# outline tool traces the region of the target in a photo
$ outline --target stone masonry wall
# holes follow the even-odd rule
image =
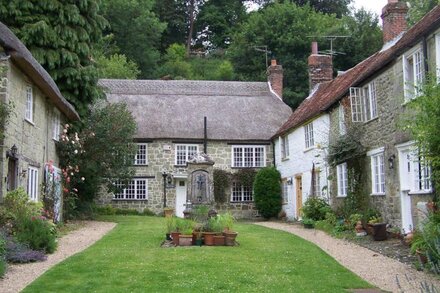
[[[1,193],[3,196],[7,192],[6,179],[8,172],[8,158],[6,158],[6,151],[10,149],[15,144],[18,149],[18,186],[27,189],[28,174],[27,169],[31,166],[38,169],[38,199],[42,200],[42,185],[44,178],[44,167],[47,162],[51,160],[54,162],[54,166],[58,166],[59,160],[55,148],[55,142],[53,139],[53,129],[52,122],[54,111],[54,106],[30,80],[16,67],[9,60],[5,60],[8,69],[6,74],[7,80],[6,91],[1,100],[7,103],[12,102],[13,110],[5,129],[5,137],[2,149],[1,162]],[[26,106],[26,86],[32,85],[33,93],[34,105],[33,124],[24,119]],[[61,113],[61,122],[66,120]]]
[[[97,201],[98,205],[110,205],[114,207],[125,209],[136,209],[140,211],[148,209],[159,215],[163,210],[163,182],[162,171],[166,170],[168,173],[179,174],[183,174],[187,172],[187,167],[175,166],[175,144],[182,144],[171,140],[160,139],[148,143],[147,151],[148,161],[148,166],[134,166],[136,173],[135,177],[144,177],[148,178],[148,200],[115,200],[112,194],[108,194],[104,189],[101,193]],[[234,172],[238,169],[231,168],[232,146],[225,141],[208,141],[208,155],[215,163],[213,169],[222,169],[230,172]],[[233,203],[228,203],[214,206],[219,211],[230,210],[237,218],[252,218],[258,216],[253,202]],[[176,188],[167,188],[167,207],[175,207],[176,197]],[[266,166],[273,166],[273,156],[272,145],[265,145],[266,151]],[[198,143],[199,152],[203,151],[203,145]],[[230,191],[227,195],[230,200]]]

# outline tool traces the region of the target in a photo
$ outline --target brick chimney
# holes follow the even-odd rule
[[[382,9],[382,13],[381,17],[383,21],[383,40],[384,44],[392,40],[397,37],[401,33],[407,30],[407,16],[408,8],[406,2],[397,0],[388,0],[388,4]]]
[[[324,82],[333,80],[333,73],[332,56],[328,55],[322,55],[318,53],[318,46],[317,42],[312,42],[312,54],[308,57],[309,79],[309,88],[311,93],[313,89],[317,84]]]
[[[283,90],[283,69],[281,65],[277,65],[277,61],[274,59],[271,60],[271,65],[269,66],[267,70],[268,80],[269,81],[273,91],[281,98],[282,98]]]

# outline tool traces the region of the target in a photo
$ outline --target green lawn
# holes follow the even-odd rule
[[[194,247],[160,248],[160,244],[164,237],[164,219],[157,217],[127,216],[115,216],[107,219],[118,222],[117,227],[97,243],[85,251],[72,257],[51,269],[25,289],[24,292],[208,292],[212,291],[229,292],[343,292],[348,288],[368,288],[370,285],[340,265],[316,246],[290,234],[250,224],[237,224],[239,247]]]

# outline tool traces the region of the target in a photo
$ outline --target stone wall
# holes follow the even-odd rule
[[[7,190],[8,163],[8,159],[5,154],[15,144],[18,151],[18,186],[27,189],[28,175],[27,169],[31,166],[37,168],[38,172],[38,200],[43,199],[42,186],[44,178],[44,165],[52,159],[54,166],[58,166],[59,160],[55,148],[55,142],[53,138],[53,124],[54,106],[34,84],[28,79],[24,73],[11,63],[9,59],[6,59],[1,62],[8,68],[4,73],[7,80],[6,88],[1,90],[0,100],[7,103],[11,102],[13,106],[13,110],[5,127],[5,137],[3,142],[2,153],[0,161],[1,167],[1,193],[3,198]],[[26,100],[26,86],[32,85],[33,92],[34,106],[33,123],[28,122],[25,118]],[[66,121],[62,113],[61,115],[61,121]]]
[[[371,182],[371,166],[370,157],[364,155],[360,160],[362,165],[361,172],[361,192],[368,197],[371,205],[380,211],[386,222],[394,226],[402,226],[402,221],[400,191],[399,162],[398,152],[396,145],[412,140],[409,134],[403,131],[403,127],[405,119],[405,111],[408,106],[404,100],[404,90],[402,56],[362,85],[363,86],[374,80],[376,84],[377,94],[377,105],[378,117],[365,123],[358,123],[361,143],[367,151],[373,150],[384,147],[385,188],[385,195],[370,195],[372,191]],[[425,202],[429,199],[429,195],[415,195],[411,196],[412,216],[414,225],[417,225],[416,208],[418,202]],[[335,179],[331,189],[333,204],[336,207],[342,203],[343,198],[337,198],[337,183]],[[430,60],[430,65],[435,57],[433,39],[429,39],[428,44]],[[338,112],[336,108],[330,113],[331,125],[338,125]],[[336,140],[339,136],[338,132],[332,131],[330,137],[331,142]],[[350,115],[346,118],[347,128],[352,124]],[[336,179],[336,172],[334,167],[331,171],[331,177]],[[388,160],[393,157],[393,168],[390,168]],[[350,109],[346,109],[346,113],[351,113]],[[350,103],[345,103],[349,107]]]
[[[148,200],[115,200],[113,194],[108,193],[103,189],[97,200],[98,205],[110,205],[117,208],[130,209],[136,209],[140,211],[148,209],[159,215],[163,210],[163,182],[162,171],[173,174],[175,185],[178,179],[187,176],[189,172],[188,168],[184,166],[175,166],[175,144],[189,144],[172,140],[161,139],[148,142],[147,148],[148,166],[134,166],[136,173],[135,177],[141,177],[148,178]],[[231,168],[232,150],[233,142],[221,141],[208,141],[207,148],[208,155],[214,162],[213,168],[225,170],[229,172],[236,172],[237,168]],[[220,211],[229,210],[238,218],[252,218],[258,215],[253,202],[231,203],[229,201],[231,197],[231,190],[227,193],[228,203],[214,206]],[[176,186],[172,186],[166,189],[167,207],[175,207],[176,199]],[[273,166],[273,153],[272,144],[265,145],[266,153],[266,166]],[[198,143],[199,152],[203,151],[203,144]]]

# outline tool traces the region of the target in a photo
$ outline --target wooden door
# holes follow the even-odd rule
[[[296,178],[295,176],[296,190],[296,217],[298,220],[301,216],[302,200],[302,178],[301,176],[297,176]]]

